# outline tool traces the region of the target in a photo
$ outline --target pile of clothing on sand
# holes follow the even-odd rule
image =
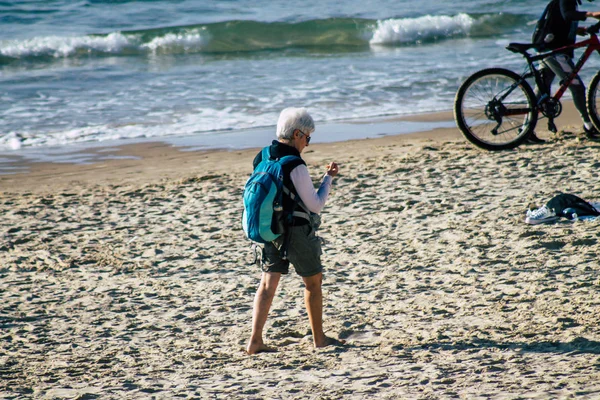
[[[532,225],[555,222],[561,218],[565,218],[569,220],[596,220],[600,215],[600,202],[588,202],[572,194],[560,193],[552,198],[543,206],[539,208],[527,210],[525,222]]]

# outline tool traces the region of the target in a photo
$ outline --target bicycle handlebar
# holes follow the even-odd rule
[[[586,32],[591,35],[593,35],[597,34],[600,30],[600,21],[595,24],[587,28],[586,27]]]

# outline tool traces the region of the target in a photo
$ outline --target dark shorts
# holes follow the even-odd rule
[[[303,277],[309,277],[322,272],[323,268],[320,258],[322,252],[321,243],[310,223],[306,225],[291,227],[290,234],[291,235],[288,248],[288,259],[282,259],[280,250],[283,240],[282,236],[273,242],[264,245],[261,265],[263,272],[275,272],[284,274],[288,274],[290,262],[294,267],[297,274]]]

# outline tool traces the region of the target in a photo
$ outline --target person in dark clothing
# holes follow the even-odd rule
[[[579,21],[583,21],[590,17],[600,19],[600,12],[594,12],[578,11],[578,5],[582,2],[579,0],[551,0],[558,5],[560,12],[552,13],[549,28],[550,34],[546,36],[545,46],[548,51],[575,44],[577,34],[586,35],[585,28],[578,27]],[[556,75],[561,81],[569,76],[574,69],[573,56],[575,51],[571,48],[545,58],[542,62],[542,74],[545,84],[549,89]],[[591,139],[600,138],[600,134],[592,124],[586,107],[585,86],[578,74],[569,86],[573,99],[574,104],[581,116],[584,125],[583,129],[587,137]],[[545,142],[534,134],[528,139],[535,143]]]
[[[313,336],[314,347],[322,347],[343,343],[324,334],[322,318],[323,301],[321,286],[322,281],[321,242],[314,232],[320,222],[318,214],[324,207],[330,192],[333,178],[338,174],[338,165],[334,162],[330,162],[317,192],[314,187],[305,162],[300,157],[301,152],[308,146],[315,128],[313,119],[304,108],[286,108],[281,112],[277,127],[277,140],[273,141],[269,149],[271,158],[279,158],[289,155],[298,156],[297,161],[284,164],[283,183],[289,190],[292,195],[284,193],[283,209],[294,212],[294,220],[285,235],[289,235],[286,258],[282,256],[281,251],[284,239],[281,237],[270,243],[264,245],[261,263],[262,269],[262,279],[255,295],[251,336],[246,349],[248,354],[272,351],[263,341],[263,330],[281,275],[288,273],[290,262],[294,267],[296,273],[302,277],[305,285],[305,303]],[[254,169],[262,159],[262,152],[259,152],[253,161]],[[299,197],[301,205],[291,198]],[[297,209],[290,210],[296,204]]]

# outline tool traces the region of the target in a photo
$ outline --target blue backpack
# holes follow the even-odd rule
[[[244,207],[242,219],[242,226],[246,235],[250,240],[261,243],[268,243],[279,237],[283,232],[283,217],[282,200],[284,189],[283,180],[284,176],[283,165],[299,158],[293,155],[285,156],[279,159],[271,159],[269,147],[265,147],[262,151],[262,160],[257,166],[245,185],[243,196],[243,203]]]

